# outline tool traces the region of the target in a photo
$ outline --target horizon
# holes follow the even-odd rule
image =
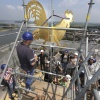
[[[14,21],[14,23],[20,23],[24,20],[0,20],[0,24],[6,23],[1,21],[6,21],[11,22],[9,21]],[[88,22],[88,24],[96,24],[100,25],[100,23],[94,22]],[[82,24],[86,22],[84,22],[72,22],[71,24],[75,23],[79,23]],[[59,22],[61,21],[53,21],[54,22],[52,23]],[[52,22],[52,21],[48,21],[49,23]],[[34,21],[30,21],[28,22],[32,22]],[[20,22],[17,22],[18,21]]]

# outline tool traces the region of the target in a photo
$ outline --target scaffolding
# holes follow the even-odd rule
[[[94,51],[91,49],[92,50],[88,50],[88,35],[89,37],[87,30],[88,23],[91,10],[93,3],[94,5],[93,0],[90,0],[89,7],[86,19],[85,27],[83,29],[77,28],[65,28],[49,27],[39,26],[29,25],[28,26],[27,21],[26,17],[25,19],[22,23],[20,27],[19,31],[17,35],[14,43],[11,49],[10,54],[7,61],[6,66],[4,70],[0,80],[0,85],[2,81],[5,73],[9,64],[10,60],[14,59],[13,60],[13,67],[14,65],[13,75],[15,79],[16,84],[16,88],[18,92],[18,100],[22,100],[22,95],[21,90],[22,90],[33,93],[33,94],[37,95],[37,92],[36,92],[29,90],[28,90],[20,85],[18,80],[19,76],[34,78],[35,79],[40,81],[37,82],[39,82],[43,81],[41,76],[38,77],[29,75],[22,73],[19,71],[19,67],[17,67],[16,68],[16,64],[15,57],[13,57],[18,55],[14,55],[16,45],[18,41],[19,36],[24,25],[26,25],[27,31],[30,28],[40,28],[42,29],[65,30],[82,31],[83,33],[83,37],[81,41],[80,46],[77,48],[62,47],[58,46],[54,46],[53,43],[50,45],[45,45],[32,43],[31,46],[36,45],[36,46],[40,46],[49,47],[51,51],[51,68],[50,72],[48,72],[40,70],[35,69],[40,72],[50,74],[50,75],[62,77],[63,75],[53,73],[52,70],[52,60],[53,54],[52,49],[57,48],[72,50],[77,51],[78,53],[78,58],[76,68],[76,72],[74,76],[73,75],[72,80],[68,89],[63,88],[63,92],[61,96],[61,100],[81,100],[84,96],[84,100],[87,100],[87,94],[86,94],[89,87],[95,82],[99,79],[100,79],[100,67],[99,68],[95,73],[91,79],[90,77],[92,76],[88,67],[87,66],[87,62],[91,55],[93,55]],[[50,97],[48,93],[45,92],[46,96],[47,94],[49,98],[48,100],[55,100],[56,92],[57,92],[56,87],[58,86],[50,83],[46,83],[49,84],[45,86],[48,88],[44,89],[44,91],[47,91],[50,85],[53,91],[53,95],[52,98]],[[80,85],[80,80],[79,75],[82,71],[83,69],[85,73],[84,81],[85,80],[83,89]],[[51,14],[50,18],[54,16],[59,17],[59,16],[53,14],[53,0],[51,0],[52,16]],[[83,52],[82,47],[84,43],[84,40],[86,44],[85,49],[85,57],[83,56]],[[81,55],[83,61],[79,69],[77,68],[79,67],[78,62]],[[25,9],[26,6],[24,0],[23,0],[24,14],[26,14]],[[77,79],[77,81],[78,93],[75,89],[75,83]],[[70,98],[68,98],[68,94],[70,91]],[[100,66],[100,61],[98,61],[98,62],[99,66]],[[48,20],[43,23],[44,25]],[[53,89],[55,86],[55,90]],[[8,44],[7,48],[9,46]],[[96,44],[95,47],[97,46]],[[0,50],[2,49],[1,47]],[[96,96],[95,93],[94,95]],[[98,43],[99,46],[98,47],[100,46]],[[18,63],[18,60],[17,62]]]

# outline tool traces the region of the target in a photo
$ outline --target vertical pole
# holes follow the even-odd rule
[[[22,96],[18,87],[19,87],[19,83],[17,82],[17,78],[16,69],[14,67],[14,76],[16,88],[18,92],[18,100],[21,100],[22,98]]]
[[[93,0],[90,0],[88,12],[86,17],[85,28],[84,27],[85,30],[83,34],[83,36],[82,40],[80,44],[80,50],[82,47],[82,45],[84,41],[85,35],[86,37],[86,32],[88,24],[88,22],[90,18],[90,14],[93,3],[94,5]]]
[[[93,0],[90,0],[88,12],[86,17],[85,28],[84,27],[85,30],[83,34],[83,37],[81,41],[79,50],[81,50],[83,43],[85,39],[85,37],[87,33],[86,32],[88,24],[88,22],[90,18],[90,14],[93,3],[94,5]],[[86,53],[87,51],[86,56],[88,52],[87,53],[88,49],[87,48],[88,44],[86,43],[87,44],[86,47]],[[86,75],[84,79],[85,79],[84,82],[84,86],[86,82]],[[84,97],[84,100],[86,100],[86,94]],[[86,40],[87,43],[88,39],[88,37]]]
[[[72,83],[71,90],[71,100],[73,100],[73,85]]]
[[[85,54],[85,59],[87,57],[88,53],[88,32],[86,32],[86,41]],[[87,79],[86,75],[86,71],[85,70],[84,81],[84,85],[86,85]],[[84,99],[85,100],[87,100],[87,94],[85,92]]]
[[[82,66],[86,63],[89,58],[91,54],[91,52],[89,52],[88,56],[86,58],[81,65],[81,66],[78,71],[74,76],[71,82],[69,87],[68,88],[65,92],[64,95],[63,95],[61,100],[63,100],[67,93],[70,89],[72,85],[76,80],[78,76],[83,69],[83,67]]]
[[[22,0],[23,4],[24,16],[24,20],[26,21],[25,26],[26,24],[27,32],[28,30],[27,26],[28,28],[28,25],[27,23],[28,19],[26,13],[26,7],[25,0]]]
[[[50,66],[50,72],[52,72],[53,66],[53,47],[54,43],[52,43],[53,37],[53,29],[51,32],[51,49],[49,50],[51,50],[50,54],[51,52],[51,56],[50,59],[51,57],[50,61],[51,65]],[[51,15],[53,18],[54,13],[53,15],[54,12],[53,11],[53,0],[51,0]],[[53,27],[53,19],[51,22],[51,27]]]
[[[86,32],[86,44],[85,53],[86,58],[88,54],[88,32]]]
[[[73,34],[73,44],[75,41],[75,36],[76,30]]]
[[[75,100],[81,100],[82,96],[83,97],[87,90],[89,86],[93,83],[97,81],[98,78],[99,80],[100,76],[100,69],[98,69],[98,70],[93,76],[91,79],[92,80],[87,81],[87,83],[82,90],[78,95]],[[100,99],[99,97],[98,100]]]
[[[74,91],[73,96],[73,100],[75,100],[76,96],[75,87],[75,82],[73,85],[73,93]]]
[[[88,21],[90,18],[90,14],[93,3],[94,5],[93,0],[90,0],[88,12],[86,19],[85,27],[84,36],[88,34],[86,31],[88,23]],[[86,36],[86,49],[85,54],[87,58],[88,52],[88,36]],[[86,74],[85,72],[84,79],[84,84],[85,86],[87,81]],[[85,100],[87,100],[87,94],[85,92],[84,99]],[[83,39],[83,41],[84,41],[84,40]]]

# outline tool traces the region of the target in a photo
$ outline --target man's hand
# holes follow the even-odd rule
[[[35,53],[34,55],[35,61],[39,60],[38,59],[37,55]]]
[[[31,64],[33,67],[36,63],[38,59],[38,58],[36,54],[34,54],[34,60],[35,58],[34,62],[31,63]]]

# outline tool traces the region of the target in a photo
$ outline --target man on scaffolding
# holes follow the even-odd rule
[[[43,50],[41,50],[39,55],[38,55],[40,63],[41,70],[45,70],[45,63],[48,58],[47,54],[43,52],[45,51]]]
[[[37,56],[34,56],[33,50],[29,48],[29,47],[33,40],[33,36],[32,33],[28,32],[24,32],[24,34],[22,36],[23,41],[21,43],[20,41],[18,45],[17,46],[17,52],[20,64],[21,68],[29,75],[32,75],[33,77],[34,73],[34,67],[36,63],[37,59]],[[26,80],[26,84],[25,82],[26,85],[26,89],[33,90],[31,86],[34,81],[34,79],[32,78],[28,78],[27,76]]]

